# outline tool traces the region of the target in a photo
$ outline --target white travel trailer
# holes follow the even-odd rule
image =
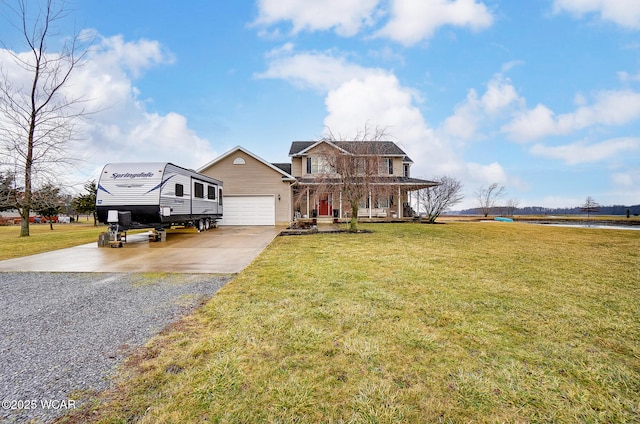
[[[96,200],[97,215],[100,222],[118,226],[116,231],[124,231],[134,228],[152,228],[160,230],[176,225],[196,226],[199,231],[208,230],[223,214],[223,182],[170,163],[110,163],[105,166],[98,181]]]

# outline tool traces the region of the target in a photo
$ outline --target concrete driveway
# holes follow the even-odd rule
[[[187,273],[237,273],[246,267],[278,234],[282,229],[277,227],[265,226],[238,227],[230,226],[217,228],[200,234],[192,230],[168,230],[166,242],[149,242],[147,233],[128,236],[123,248],[98,247],[97,242],[30,256],[0,261],[0,271],[47,272],[164,272]]]

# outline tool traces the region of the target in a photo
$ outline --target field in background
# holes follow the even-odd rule
[[[150,342],[121,372],[118,388],[96,399],[93,410],[71,417],[68,422],[301,422],[379,422],[636,422],[640,420],[640,242],[637,232],[537,226],[517,223],[448,223],[444,225],[400,224],[362,225],[373,234],[326,234],[279,238],[206,305]]]
[[[570,215],[516,215],[512,217],[515,221],[524,222],[546,221],[559,223],[566,222],[587,222],[602,221],[614,224],[627,225],[640,225],[640,216],[631,216],[627,218],[623,215],[595,215],[587,216],[586,214],[582,215],[568,214]],[[474,222],[488,220],[493,220],[496,215],[491,215],[486,218],[481,215],[443,215],[438,218],[437,222]]]

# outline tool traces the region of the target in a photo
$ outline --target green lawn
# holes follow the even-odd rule
[[[93,410],[71,417],[70,421],[166,423],[351,422],[382,423],[453,422],[639,422],[640,418],[640,232],[546,227],[514,223],[450,223],[442,225],[390,224],[366,226],[373,234],[333,234],[277,238],[265,252],[200,310],[164,332],[128,362],[120,375],[118,388],[100,396]]]
[[[94,226],[92,221],[90,222],[83,218],[80,222],[69,224],[53,224],[54,230],[51,230],[49,224],[30,224],[30,237],[19,237],[20,231],[20,225],[6,226],[0,226],[0,260],[15,258],[78,245],[93,242],[97,243],[99,234],[107,230],[105,225]]]

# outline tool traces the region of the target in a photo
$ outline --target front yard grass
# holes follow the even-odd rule
[[[122,369],[116,388],[101,395],[91,410],[64,419],[73,422],[199,423],[321,422],[413,423],[422,422],[639,422],[640,414],[640,232],[493,223],[452,223],[443,225],[393,224],[362,226],[375,232],[368,234],[328,234],[278,238],[252,264],[196,312],[155,338]]]
[[[30,237],[19,237],[20,231],[20,225],[6,226],[0,226],[0,260],[8,259],[46,252],[52,250],[65,248],[98,241],[99,234],[107,230],[106,226],[102,225],[94,226],[92,221],[90,222],[84,221],[71,224],[61,224],[53,223],[54,230],[50,230],[49,224],[30,224]]]

